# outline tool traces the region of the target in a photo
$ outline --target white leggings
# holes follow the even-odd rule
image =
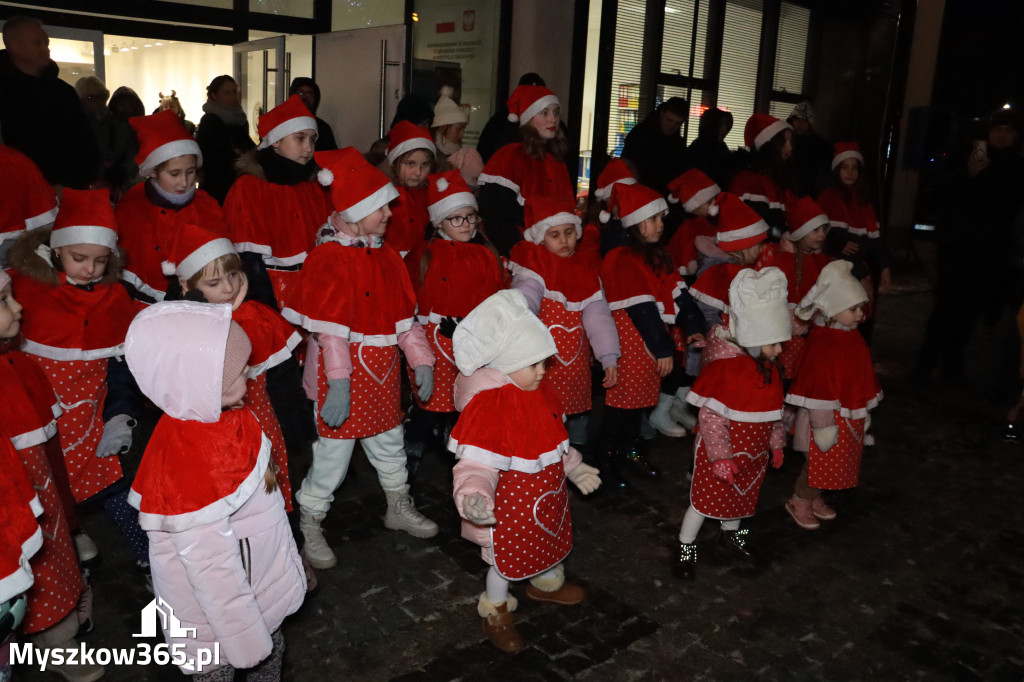
[[[505,578],[501,576],[496,567],[491,566],[486,577],[486,589],[487,599],[494,604],[501,604],[507,600],[509,588],[509,581]],[[539,579],[552,579],[558,574],[557,567],[542,573],[535,577]]]
[[[689,544],[694,543],[706,517],[702,515],[690,504],[684,516],[679,535],[679,540],[684,543]],[[721,520],[721,530],[732,531],[739,529],[741,519]]]

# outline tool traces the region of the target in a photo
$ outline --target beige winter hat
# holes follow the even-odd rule
[[[852,263],[844,260],[838,260],[829,263],[822,269],[816,282],[801,301],[795,312],[801,319],[808,320],[817,312],[830,319],[839,313],[869,300],[867,293],[861,284],[852,274]]]
[[[729,302],[730,308],[729,321],[730,331],[740,346],[747,348],[759,347],[787,341],[793,336],[787,303],[788,285],[785,274],[778,267],[768,267],[759,271],[749,268],[741,270],[732,281],[729,288]]]
[[[524,294],[516,290],[503,290],[489,297],[468,314],[457,326],[452,338],[455,362],[461,372],[468,376],[478,369],[486,366],[507,374],[534,364],[553,355],[558,351],[547,327],[529,310]]]
[[[461,106],[452,99],[454,92],[450,86],[446,86],[441,89],[441,94],[434,107],[434,114],[431,127],[436,128],[441,126],[468,122],[468,116]]]

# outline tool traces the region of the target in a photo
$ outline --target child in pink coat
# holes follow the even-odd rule
[[[490,296],[461,322],[452,336],[456,363],[462,375],[456,380],[455,403],[462,413],[451,435],[450,448],[460,460],[454,469],[454,500],[462,519],[462,535],[482,547],[482,557],[490,566],[478,606],[485,633],[496,647],[509,654],[522,650],[524,643],[514,626],[515,598],[508,594],[509,581],[531,579],[525,593],[531,600],[566,605],[578,604],[585,598],[582,588],[565,582],[562,563],[572,548],[572,522],[568,509],[567,477],[584,495],[595,491],[601,483],[597,470],[585,464],[569,442],[558,400],[543,384],[545,361],[558,351],[547,327],[531,313],[522,293],[508,289]]]
[[[280,628],[285,617],[300,608],[306,591],[306,579],[270,465],[270,443],[252,412],[244,404],[247,362],[252,347],[242,328],[232,321],[231,305],[179,301],[158,303],[139,314],[129,327],[125,350],[127,362],[142,391],[165,413],[158,423],[145,452],[129,497],[149,538],[155,599],[170,607],[183,628],[194,628],[193,637],[171,632],[166,618],[161,621],[167,643],[186,655],[179,668],[198,682],[234,679],[234,669],[248,669],[260,679],[279,679],[284,643]],[[202,669],[196,661],[200,649],[219,651],[219,660]]]

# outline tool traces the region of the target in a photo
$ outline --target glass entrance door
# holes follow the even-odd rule
[[[234,45],[234,76],[239,85],[240,103],[250,123],[250,135],[255,141],[259,141],[258,128],[259,117],[284,101],[287,84],[290,80],[289,68],[285,46],[285,36],[275,37],[241,43]]]

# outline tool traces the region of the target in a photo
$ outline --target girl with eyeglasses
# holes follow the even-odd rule
[[[417,315],[436,359],[434,371],[434,392],[426,402],[417,398],[407,417],[406,451],[410,473],[415,472],[426,448],[434,440],[442,451],[457,417],[453,394],[455,380],[459,373],[454,360],[451,337],[458,322],[482,301],[505,286],[504,272],[496,251],[482,231],[482,220],[478,212],[476,200],[458,169],[430,176],[428,185],[429,215],[436,232],[431,239],[409,255],[406,261],[416,293],[418,307]]]

